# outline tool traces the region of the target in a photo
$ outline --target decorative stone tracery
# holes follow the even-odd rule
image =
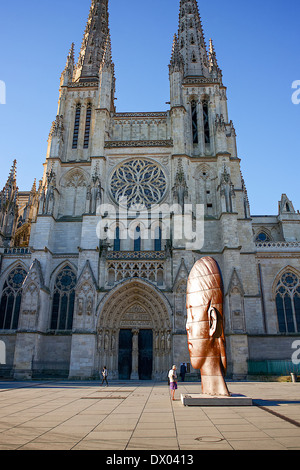
[[[167,179],[160,165],[153,161],[142,159],[132,159],[120,165],[113,171],[110,182],[111,193],[115,201],[119,203],[126,197],[128,207],[133,207],[137,208],[142,205],[147,208],[151,208],[151,205],[159,203],[165,195],[167,187]]]

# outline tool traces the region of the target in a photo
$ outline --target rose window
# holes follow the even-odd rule
[[[151,161],[140,159],[136,159],[125,162],[114,170],[111,179],[111,192],[113,197],[117,203],[124,203],[126,198],[128,208],[131,207],[137,209],[145,208],[149,209],[153,205],[159,203],[163,198],[166,192],[167,186],[166,178],[164,173],[160,166],[156,163]]]

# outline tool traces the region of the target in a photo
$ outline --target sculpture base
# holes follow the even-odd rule
[[[237,394],[233,394],[229,397],[225,396],[214,396],[202,394],[181,394],[181,401],[184,406],[199,406],[203,407],[208,406],[214,407],[219,406],[252,406],[252,398],[247,397],[243,395]]]

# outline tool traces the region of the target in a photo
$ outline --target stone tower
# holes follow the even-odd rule
[[[286,195],[282,195],[278,216],[251,216],[246,187],[241,173],[234,126],[228,115],[226,90],[212,40],[206,43],[196,0],[180,0],[178,32],[175,34],[169,67],[170,89],[170,109],[164,112],[117,112],[115,105],[115,78],[109,25],[108,0],[92,0],[91,7],[77,64],[72,43],[60,81],[58,109],[50,130],[44,173],[38,187],[34,184],[30,192],[19,192],[16,183],[16,162],[0,197],[0,339],[6,344],[8,362],[4,373],[16,377],[38,377],[50,374],[73,378],[98,377],[100,368],[106,365],[111,377],[123,379],[164,379],[171,364],[189,363],[185,325],[186,319],[185,295],[188,275],[196,260],[207,255],[215,257],[223,275],[228,362],[228,373],[234,377],[247,377],[249,360],[261,359],[262,343],[268,352],[280,349],[281,356],[289,357],[289,341],[277,333],[298,331],[299,304],[296,299],[290,309],[283,306],[284,295],[297,295],[300,274],[297,270],[297,260],[300,250],[300,217]],[[264,362],[275,359],[276,353],[265,353]]]

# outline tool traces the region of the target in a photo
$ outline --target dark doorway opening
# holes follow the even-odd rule
[[[139,377],[140,380],[151,380],[152,376],[153,352],[153,330],[139,330],[139,361],[138,365]]]
[[[119,375],[119,379],[124,380],[130,380],[132,369],[132,330],[120,330],[119,337],[119,356],[118,365]]]

